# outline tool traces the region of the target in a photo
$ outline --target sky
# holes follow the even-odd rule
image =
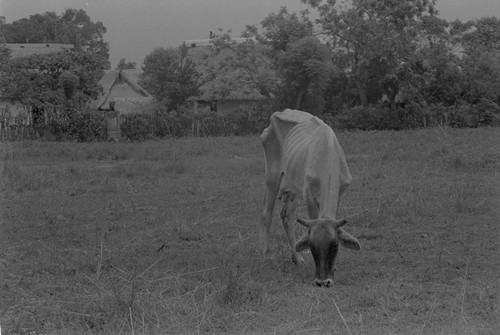
[[[297,12],[308,7],[299,0],[0,0],[0,16],[5,16],[8,23],[33,14],[54,11],[60,15],[66,8],[85,9],[93,22],[101,21],[107,29],[104,39],[110,44],[110,60],[113,68],[121,58],[137,63],[139,68],[146,55],[158,47],[178,47],[184,40],[208,38],[210,30],[216,32],[218,28],[225,30],[232,29],[232,37],[239,37],[247,24],[259,24],[269,13],[278,12],[280,7],[287,6],[289,10]],[[457,19],[464,21],[489,16],[500,17],[500,0],[437,0],[437,6],[441,17],[451,21]]]

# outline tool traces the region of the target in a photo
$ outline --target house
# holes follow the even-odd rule
[[[91,103],[90,107],[95,110],[108,111],[114,110],[119,111],[122,115],[146,110],[154,98],[143,88],[138,84],[139,80],[139,76],[143,71],[139,69],[125,69],[123,70],[109,70],[105,71],[103,76],[99,81],[104,93],[99,96],[96,100]]]
[[[121,133],[120,126],[124,115],[133,113],[146,111],[150,108],[153,98],[146,90],[139,85],[139,76],[143,70],[135,69],[124,69],[122,70],[106,70],[99,82],[103,89],[103,93],[94,101],[90,105],[91,109],[99,111],[104,111],[106,119],[108,136],[110,140],[118,141],[121,137]]]

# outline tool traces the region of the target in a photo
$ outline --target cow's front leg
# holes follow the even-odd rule
[[[290,192],[286,192],[281,196],[284,203],[283,208],[281,212],[281,217],[283,224],[284,229],[286,233],[288,241],[290,246],[292,262],[299,265],[304,265],[305,261],[302,255],[295,250],[295,246],[296,242],[294,230],[294,224],[296,220],[296,214],[297,202],[293,196]]]

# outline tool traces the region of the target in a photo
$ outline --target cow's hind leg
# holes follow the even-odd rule
[[[271,175],[266,178],[266,186],[264,198],[264,206],[261,217],[261,231],[260,236],[261,242],[263,246],[263,254],[266,259],[270,257],[269,245],[270,239],[270,228],[272,220],[272,216],[276,198],[279,188],[280,179],[276,175]]]
[[[283,224],[288,240],[290,246],[292,262],[300,265],[304,265],[305,263],[303,256],[295,250],[296,239],[294,229],[294,224],[296,220],[296,215],[297,201],[293,199],[293,195],[289,192],[284,192],[282,198],[284,204],[283,208],[281,212],[281,217]]]

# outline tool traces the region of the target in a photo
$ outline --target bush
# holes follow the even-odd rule
[[[170,112],[165,111],[161,106],[157,106],[154,112],[150,113],[140,113],[127,115],[124,119],[121,127],[122,131],[122,136],[133,141],[142,140],[153,137],[161,138],[167,136],[172,136],[179,137],[192,135],[195,136],[234,136],[255,134],[259,134],[268,124],[271,110],[268,106],[261,104],[254,104],[256,105],[244,106],[230,113],[222,114],[207,110],[202,110],[197,113],[195,113],[189,109],[184,109],[178,112],[174,111]]]
[[[160,110],[155,112],[156,122],[154,126],[155,132],[155,136],[162,138],[163,137],[168,136],[181,137],[189,135],[192,123],[192,119],[191,116],[187,110],[180,111],[164,112]]]
[[[431,106],[429,114],[435,120],[437,124],[461,128],[473,128],[483,126],[500,126],[500,107],[495,103],[487,100],[483,100],[476,104],[472,104],[463,101],[454,106],[444,106],[439,104]]]
[[[107,135],[106,124],[104,116],[100,113],[95,111],[87,110],[80,111],[76,110],[68,110],[62,112],[49,114],[46,122],[41,122],[33,125],[33,129],[37,132],[39,137],[44,140],[55,141],[67,141],[76,140],[82,142],[96,141],[105,140]]]
[[[472,105],[464,103],[454,107],[449,108],[449,125],[453,127],[465,128],[473,127],[477,127],[479,122],[478,114],[476,108]]]
[[[261,104],[255,104],[253,105],[241,106],[241,107],[229,113],[225,114],[217,113],[209,111],[205,111],[201,112],[197,115],[196,120],[199,124],[200,129],[199,134],[201,136],[240,136],[244,135],[259,134],[268,125],[270,116],[272,112],[269,107]]]
[[[500,108],[498,104],[494,102],[487,100],[481,100],[477,105],[478,117],[479,125],[484,126],[500,126]]]
[[[482,101],[477,104],[471,104],[463,102],[455,106],[445,106],[441,104],[436,104],[427,108],[415,103],[406,104],[404,108],[400,107],[394,110],[381,106],[359,106],[349,109],[345,109],[334,115],[330,114],[319,115],[324,121],[335,129],[384,130],[399,130],[438,126],[448,126],[466,128],[485,126],[500,126],[500,109],[497,104],[489,101]]]
[[[407,105],[406,108],[398,108],[394,110],[380,106],[358,106],[351,109],[346,109],[334,116],[319,116],[324,119],[335,128],[340,129],[378,130],[386,129],[393,130],[411,129],[423,126],[424,116],[423,108],[415,104],[413,105]]]
[[[61,116],[56,118],[49,120],[45,126],[44,132],[53,140],[57,141],[61,141],[66,140],[70,138],[69,132],[70,126],[70,118],[66,116]],[[39,127],[40,132],[41,127]]]
[[[155,129],[154,126],[154,118],[152,114],[148,113],[132,113],[124,116],[121,125],[120,125],[122,137],[123,137],[131,141],[138,141],[148,139],[153,137]]]
[[[68,126],[68,134],[71,139],[80,141],[81,142],[98,141],[105,140],[107,136],[106,122],[103,114],[101,113],[89,110],[83,111],[78,111],[69,119]]]

